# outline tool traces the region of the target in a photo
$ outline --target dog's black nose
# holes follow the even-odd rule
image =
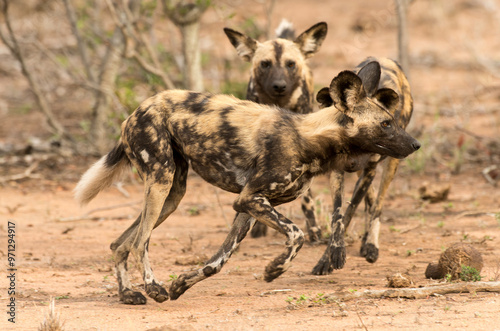
[[[286,82],[283,80],[279,80],[274,82],[272,87],[275,92],[280,93],[284,92],[286,89]]]
[[[415,151],[419,149],[421,146],[420,142],[416,140],[414,141],[416,142],[412,143],[412,147],[413,147]]]

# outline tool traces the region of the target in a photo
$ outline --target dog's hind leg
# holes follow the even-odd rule
[[[216,254],[209,259],[202,268],[192,272],[180,275],[177,279],[173,281],[169,289],[169,293],[171,300],[175,300],[187,290],[197,283],[219,272],[223,266],[237,248],[255,222],[255,219],[249,215],[244,213],[237,213],[230,231],[224,242]]]
[[[145,289],[147,294],[158,302],[162,302],[168,299],[168,295],[165,289],[159,285],[159,283],[155,278],[148,257],[148,249],[150,237],[153,230],[160,217],[164,203],[170,192],[170,189],[173,178],[173,172],[165,171],[161,183],[156,181],[157,176],[154,175],[146,180],[145,191],[145,196],[144,207],[141,221],[137,229],[137,234],[132,243],[130,250],[136,260],[140,272],[144,280]]]
[[[186,182],[189,163],[180,157],[175,157],[176,169],[173,183],[169,195],[165,201],[160,217],[153,228],[158,227],[171,213],[175,211],[177,207],[184,195],[186,190]],[[138,225],[139,225],[142,217],[142,212],[131,226],[128,227],[110,246],[111,250],[114,251],[128,238],[135,238]]]
[[[139,224],[133,229],[133,225],[126,230],[124,234],[130,233],[115,250],[115,260],[119,289],[120,300],[127,304],[146,304],[146,299],[140,292],[134,291],[128,277],[127,262],[130,251],[134,255],[137,265],[144,280],[146,292],[157,301],[161,302],[168,299],[168,293],[158,283],[155,278],[150,265],[148,257],[148,250],[149,240],[152,231],[157,221],[160,217],[163,204],[169,193],[170,186],[154,183],[152,185],[148,179],[145,186],[145,198],[143,210]],[[118,244],[118,240],[114,243]]]
[[[382,207],[389,187],[395,175],[400,161],[397,159],[389,158],[384,165],[382,177],[377,198],[372,208],[371,206],[369,223],[363,238],[361,246],[360,253],[368,262],[373,263],[377,261],[379,254],[379,242],[380,220]]]
[[[141,220],[142,212],[137,220],[116,240],[111,245],[111,249],[115,252],[116,270],[118,279],[120,298],[124,303],[133,304],[142,304],[146,302],[146,298],[139,292],[134,292],[130,290],[131,286],[128,281],[127,268],[127,259],[133,242],[137,235],[137,230]],[[185,193],[186,187],[186,181],[188,169],[188,164],[183,158],[175,158],[176,168],[173,183],[168,196],[163,205],[161,214],[153,228],[157,228],[177,207]],[[168,297],[167,292],[160,287],[155,285],[151,286],[145,285],[147,294],[158,301],[165,301]],[[144,264],[149,265],[147,251],[144,258]]]

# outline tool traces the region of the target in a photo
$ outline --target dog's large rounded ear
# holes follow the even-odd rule
[[[329,90],[330,96],[332,100],[335,107],[341,111],[346,112],[354,109],[354,107],[361,99],[366,97],[366,93],[365,93],[361,79],[357,75],[351,71],[341,71],[332,81]]]
[[[234,46],[239,56],[245,61],[250,62],[254,55],[257,48],[257,41],[237,31],[233,30],[229,28],[224,28],[224,31],[232,45]]]
[[[328,87],[324,87],[317,93],[316,98],[316,99],[320,106],[320,108],[324,108],[329,107],[333,105],[333,101],[330,95],[329,89]]]
[[[380,64],[376,61],[372,61],[364,66],[359,70],[358,75],[361,79],[366,93],[369,96],[371,96],[377,91],[380,80],[381,74],[381,69]]]
[[[372,97],[379,101],[387,110],[393,114],[397,108],[400,100],[399,95],[393,90],[389,88],[385,88],[378,90]]]
[[[304,32],[299,35],[294,41],[297,45],[306,59],[315,54],[320,48],[327,34],[327,23],[321,22],[314,25]]]

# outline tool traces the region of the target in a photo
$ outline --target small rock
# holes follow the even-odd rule
[[[388,282],[387,286],[393,288],[402,288],[414,286],[414,282],[413,281],[409,275],[404,275],[400,273],[398,273],[390,277],[389,275],[387,278]]]
[[[433,203],[441,202],[447,200],[450,189],[451,188],[449,184],[429,184],[428,182],[424,182],[422,186],[419,189],[420,198],[423,200],[428,200]]]
[[[469,244],[459,242],[451,245],[446,251],[442,253],[438,263],[430,263],[427,267],[425,273],[425,278],[439,279],[444,278],[448,273],[450,276],[450,280],[455,280],[460,278],[460,274],[462,271],[462,266],[466,266],[474,268],[480,273],[483,267],[483,261],[481,253],[475,248]]]

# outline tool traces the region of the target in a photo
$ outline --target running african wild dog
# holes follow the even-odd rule
[[[128,275],[127,260],[130,252],[134,256],[143,279],[146,294],[158,302],[176,299],[196,283],[219,272],[256,220],[270,226],[286,236],[286,249],[265,268],[264,279],[270,282],[287,270],[304,242],[304,234],[295,224],[277,211],[274,206],[294,200],[307,190],[313,177],[333,170],[356,171],[365,168],[373,153],[399,158],[404,158],[419,148],[420,143],[399,127],[392,114],[398,103],[398,94],[389,88],[377,90],[379,75],[372,74],[381,68],[377,62],[370,62],[356,74],[351,71],[343,71],[332,80],[328,93],[334,105],[309,114],[298,114],[280,108],[237,99],[231,96],[175,90],[164,91],[144,101],[122,124],[122,135],[116,146],[92,166],[82,177],[75,189],[75,198],[83,204],[88,203],[102,190],[107,187],[130,165],[134,166],[144,181],[145,193],[143,210],[134,223],[110,245],[114,254],[120,300],[128,304],[145,304],[146,298],[140,291],[133,291]],[[173,281],[168,292],[160,284],[154,275],[149,260],[148,251],[151,232],[174,211],[185,193],[189,165],[207,182],[224,190],[238,194],[232,207],[236,212],[235,220],[222,246],[200,269],[183,274]]]
[[[284,19],[276,30],[276,39],[260,42],[232,29],[226,28],[224,30],[230,42],[235,48],[242,59],[252,63],[250,79],[247,90],[247,100],[269,105],[276,105],[296,113],[304,114],[313,112],[314,88],[311,70],[307,64],[307,59],[313,56],[320,48],[327,34],[327,23],[321,22],[316,24],[295,38],[295,33],[293,25]],[[314,201],[311,193],[309,189],[302,197],[302,209],[306,217],[308,235],[311,242],[318,242],[321,238],[321,230],[316,221],[314,211]],[[256,223],[251,231],[252,237],[265,236],[268,227],[262,223]]]
[[[373,156],[360,173],[350,202],[345,210],[345,215],[341,214],[344,179],[343,172],[337,168],[331,175],[330,181],[334,203],[334,210],[332,218],[332,230],[333,236],[331,236],[325,252],[313,270],[313,274],[329,274],[335,269],[343,268],[346,258],[344,238],[344,232],[348,227],[357,207],[364,198],[367,209],[365,231],[361,244],[360,253],[368,262],[373,263],[378,259],[379,251],[379,235],[381,211],[388,188],[394,177],[400,160],[389,155],[382,153]],[[371,88],[381,89],[390,88],[398,94],[399,99],[395,106],[388,109],[394,118],[395,125],[403,129],[408,125],[413,111],[413,101],[408,80],[397,62],[386,58],[368,58],[355,68],[354,72],[360,72],[369,63],[375,61],[381,65],[381,71],[372,73],[379,76],[374,78],[373,82],[379,80],[378,85]],[[322,108],[331,106],[336,102],[330,97],[329,88],[324,87],[316,97]],[[382,177],[376,198],[373,187],[371,185],[376,173],[376,168],[380,163],[383,167]]]

